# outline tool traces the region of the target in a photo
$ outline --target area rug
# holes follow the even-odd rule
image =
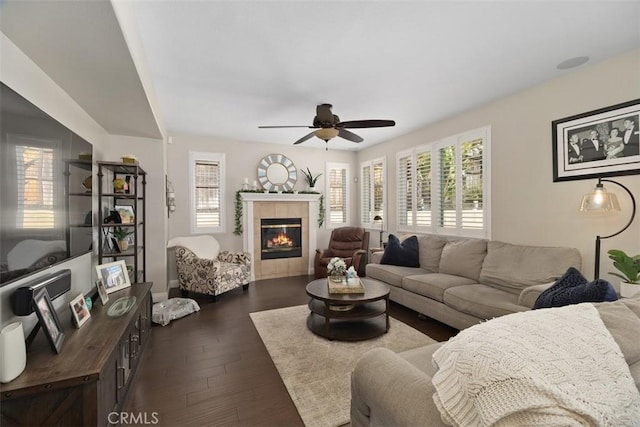
[[[350,422],[350,374],[360,356],[372,348],[383,347],[399,352],[435,342],[434,340],[405,324],[392,318],[389,332],[375,339],[357,342],[330,341],[317,336],[307,329],[305,321],[310,311],[306,305],[297,306],[253,313],[250,316],[274,363],[302,419],[307,427],[316,427],[338,426]]]

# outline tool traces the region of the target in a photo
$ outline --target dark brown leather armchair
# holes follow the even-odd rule
[[[361,277],[365,275],[365,269],[367,261],[367,255],[369,248],[369,232],[363,228],[351,227],[342,227],[333,230],[329,242],[329,248],[324,250],[316,249],[314,268],[316,278],[322,278],[327,276],[327,266],[331,258],[336,257],[343,258],[347,264],[347,268],[353,265],[356,270]]]

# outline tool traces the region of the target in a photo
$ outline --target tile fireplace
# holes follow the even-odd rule
[[[300,257],[302,256],[302,218],[261,218],[261,259],[274,259]]]

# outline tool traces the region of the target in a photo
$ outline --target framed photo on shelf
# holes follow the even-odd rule
[[[553,182],[623,175],[640,174],[640,99],[631,101],[561,119],[552,122],[553,154]]]
[[[33,300],[33,306],[42,328],[52,349],[59,355],[65,335],[54,307],[53,306],[49,295],[45,287],[35,293]]]
[[[133,206],[127,205],[115,205],[115,209],[120,216],[122,224],[131,224],[135,223],[135,212]]]
[[[104,285],[108,294],[131,286],[130,280],[124,259],[119,261],[98,265],[96,267],[97,275]]]
[[[72,300],[71,299],[70,305],[73,316],[74,323],[78,329],[79,328],[90,319],[90,312],[86,304],[85,298],[83,294],[80,294]]]
[[[104,305],[108,302],[109,298],[107,291],[102,281],[103,280],[98,279],[96,282],[97,290],[101,301],[104,307]]]

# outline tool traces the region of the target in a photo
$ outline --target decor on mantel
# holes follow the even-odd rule
[[[618,202],[617,197],[614,193],[608,193],[605,188],[602,182],[608,182],[617,185],[627,192],[631,200],[632,208],[629,220],[622,229],[612,234],[604,236],[597,235],[595,245],[595,261],[594,280],[599,279],[601,240],[613,237],[618,235],[625,231],[632,223],[635,217],[636,211],[636,201],[631,191],[625,186],[616,181],[600,178],[593,192],[584,195],[580,209],[581,212],[601,212],[620,211],[620,207]]]
[[[243,220],[243,207],[241,193],[263,193],[263,190],[239,190],[236,192],[235,203],[235,225],[233,234],[238,235],[242,235],[243,231],[242,218]],[[295,190],[291,191],[271,191],[266,194],[320,194],[318,218],[318,225],[319,227],[323,225],[325,216],[324,211],[323,195],[316,191],[300,191]]]
[[[314,177],[309,168],[307,167],[306,171],[301,169],[302,174],[305,176],[305,181],[307,182],[308,186],[308,191],[315,191],[315,186],[317,182],[317,181],[322,174],[319,174]]]

